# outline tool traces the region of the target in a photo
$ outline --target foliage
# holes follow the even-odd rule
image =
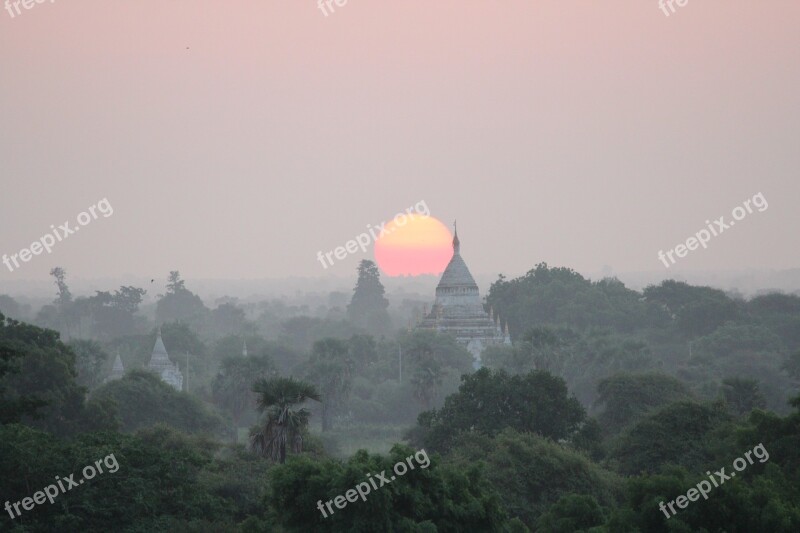
[[[82,468],[113,455],[119,470],[112,472],[114,461],[100,463],[105,472],[57,497],[54,504],[39,505],[11,521],[8,516],[3,520],[14,531],[167,531],[165,524],[177,525],[199,520],[211,525],[210,530],[221,530],[219,524],[231,524],[236,515],[236,498],[221,489],[222,480],[211,483],[203,479],[203,470],[214,464],[212,455],[217,447],[204,441],[184,436],[166,428],[154,428],[134,436],[110,432],[84,434],[71,441],[55,439],[49,434],[19,425],[0,426],[0,470],[4,478],[3,487],[7,500],[16,502],[53,483],[56,474],[64,478],[74,472],[76,481],[82,477]]]
[[[347,342],[337,339],[329,338],[315,342],[312,351],[310,359],[307,363],[306,378],[317,386],[321,394],[322,410],[322,430],[326,431],[333,427],[333,416],[347,401],[351,388],[353,371],[355,367]]]
[[[298,454],[303,449],[303,432],[307,429],[310,413],[306,408],[294,409],[296,405],[301,405],[307,400],[320,401],[320,395],[312,385],[289,378],[274,378],[272,379],[260,379],[253,386],[253,390],[258,396],[258,409],[263,415],[263,421],[251,431],[251,449],[258,454],[269,458],[274,462],[285,463],[288,450]]]
[[[657,305],[667,312],[675,326],[687,337],[696,337],[712,333],[715,329],[729,321],[736,321],[742,318],[743,309],[742,303],[727,296],[723,291],[707,287],[691,286],[686,283],[667,279],[657,286],[649,286],[644,291],[644,296],[646,301]]]
[[[156,313],[156,321],[160,324],[166,322],[182,322],[195,325],[201,325],[207,317],[209,311],[198,296],[185,287],[185,281],[181,279],[179,271],[171,271],[168,278],[167,291],[157,302]]]
[[[23,318],[24,308],[12,297],[6,294],[0,294],[0,313],[8,317],[19,320]]]
[[[122,431],[130,432],[160,424],[164,424],[188,433],[216,434],[222,430],[222,419],[195,397],[185,392],[176,390],[151,372],[143,370],[131,370],[122,378],[105,384],[94,392],[93,399],[97,401],[111,401],[116,406],[117,416]]]
[[[421,440],[425,447],[439,451],[448,449],[456,435],[463,432],[477,432],[492,436],[507,428],[535,433],[556,440],[571,438],[577,433],[586,417],[585,411],[574,397],[569,397],[563,380],[543,371],[536,371],[520,376],[510,376],[503,371],[493,372],[484,368],[471,375],[462,375],[462,383],[457,393],[447,397],[443,408],[419,414],[418,422],[422,431]]]
[[[88,404],[85,400],[86,390],[76,382],[75,353],[60,341],[57,332],[18,322],[0,315],[0,412],[3,420],[7,422],[22,421],[59,435],[70,435],[91,427],[106,428],[114,426],[106,407],[96,402]]]
[[[275,368],[269,356],[253,356],[245,357],[241,356],[229,356],[222,360],[218,374],[212,384],[212,392],[215,403],[227,412],[233,420],[235,428],[239,428],[242,416],[255,411],[257,398],[251,387],[258,380],[276,376]]]
[[[506,429],[493,438],[475,433],[464,434],[458,437],[446,462],[457,468],[467,468],[476,463],[484,463],[487,477],[499,494],[507,515],[518,517],[534,531],[539,516],[557,502],[563,494],[576,494],[589,496],[607,506],[613,506],[621,490],[621,482],[615,475],[603,470],[581,454],[537,435]]]
[[[473,464],[462,470],[439,464],[436,458],[431,458],[429,467],[424,469],[412,459],[416,468],[376,490],[372,489],[364,502],[360,499],[348,504],[344,511],[333,507],[334,513],[325,518],[317,508],[317,501],[325,502],[345,493],[367,479],[367,475],[385,472],[390,476],[393,465],[414,454],[416,450],[397,444],[387,456],[371,455],[362,449],[345,463],[330,461],[313,461],[304,457],[293,458],[286,464],[274,469],[267,503],[277,511],[275,517],[288,532],[417,531],[443,532],[472,531],[498,532],[503,530],[505,519],[500,500],[485,480],[480,468]]]
[[[104,351],[99,343],[89,340],[73,340],[68,344],[76,356],[77,382],[82,386],[91,390],[102,384],[108,374],[107,368],[109,358],[108,354]]]
[[[752,379],[734,377],[723,380],[722,387],[723,396],[726,403],[734,414],[738,416],[744,415],[757,408],[762,409],[767,406],[763,395],[760,391],[756,380]]]
[[[595,327],[610,327],[620,332],[629,332],[653,325],[665,324],[666,317],[660,309],[643,301],[638,293],[624,287],[622,283],[614,279],[607,279],[596,282],[589,281],[573,270],[566,268],[551,268],[545,263],[541,263],[521,277],[509,281],[502,275],[491,286],[486,300],[509,326],[511,335],[514,340],[532,325],[566,325],[580,329]]]
[[[601,526],[605,521],[603,510],[592,496],[573,494],[566,494],[548,509],[537,521],[537,530],[555,533],[584,533],[592,527]]]
[[[711,430],[730,419],[723,405],[706,405],[684,400],[667,405],[653,412],[624,431],[613,447],[609,455],[609,463],[620,473],[630,475],[659,472],[664,465],[673,464],[701,470],[711,459],[706,450],[705,439],[709,438]]]
[[[662,374],[651,373],[638,375],[628,374],[618,374],[601,381],[598,387],[598,398],[596,404],[604,409],[597,417],[599,423],[608,434],[616,434],[624,427],[640,419],[654,409],[678,400],[690,399],[692,395],[684,384],[672,377]]]
[[[369,260],[362,260],[358,267],[358,277],[352,299],[347,308],[347,315],[350,321],[359,326],[365,328],[368,332],[379,333],[388,332],[391,328],[391,323],[387,310],[389,303],[384,295],[385,290],[380,280],[380,274],[378,268],[374,262]]]

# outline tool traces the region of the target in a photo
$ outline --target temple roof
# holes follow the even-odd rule
[[[161,336],[161,328],[158,329],[157,338],[153,350],[150,361],[148,365],[151,368],[160,370],[168,366],[172,367],[172,363],[170,360]]]
[[[112,371],[113,374],[124,374],[124,367],[120,357],[119,350],[116,355],[115,363],[114,363]]]
[[[441,278],[437,288],[457,286],[463,286],[478,287],[463,259],[460,257],[460,242],[456,228],[454,233],[453,244],[454,253]]]
[[[106,378],[106,382],[113,380],[119,379],[123,377],[125,373],[124,367],[120,356],[119,351],[117,351],[116,358],[110,375]]]

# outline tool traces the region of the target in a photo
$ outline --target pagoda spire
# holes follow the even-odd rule
[[[120,354],[118,348],[116,355],[115,361],[112,370],[111,374],[106,378],[106,382],[122,378],[124,376],[125,372],[124,366],[121,360]]]
[[[460,241],[458,237],[457,230],[457,222],[458,221],[454,220],[454,237],[452,243],[454,251],[454,254],[460,254]]]
[[[246,339],[244,339],[243,342],[243,348],[242,353],[243,357],[248,357],[248,352],[246,343]]]

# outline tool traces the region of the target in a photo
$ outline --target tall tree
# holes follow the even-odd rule
[[[664,406],[672,402],[691,399],[692,394],[682,382],[675,378],[667,375],[657,373],[635,374],[620,373],[604,379],[598,385],[598,398],[594,405],[602,409],[597,418],[604,430],[610,434],[618,433],[623,427],[639,420],[653,410]]]
[[[143,297],[147,292],[143,289],[131,286],[122,286],[112,294],[106,291],[97,291],[95,296],[85,299],[79,299],[75,302],[81,316],[90,316],[94,335],[98,338],[108,340],[126,335],[134,334],[144,328],[144,318],[140,315],[136,315]]]
[[[258,409],[264,416],[263,420],[256,429],[251,430],[251,449],[256,453],[279,463],[285,463],[287,450],[297,453],[302,452],[303,434],[307,429],[310,413],[305,407],[295,408],[308,400],[320,401],[319,394],[313,385],[290,378],[274,378],[269,380],[263,379],[257,381],[253,386],[253,390],[258,396]]]
[[[106,409],[107,405],[96,402],[86,402],[86,390],[76,382],[75,353],[60,341],[58,332],[39,328],[0,316],[0,418],[9,421],[19,420],[30,425],[60,435],[71,435],[89,428],[110,427],[109,414]]]
[[[79,310],[73,301],[71,293],[66,282],[66,271],[60,267],[55,267],[50,271],[58,290],[57,296],[52,305],[44,306],[37,315],[37,322],[46,327],[56,329],[63,334],[64,338],[69,338],[72,332],[79,322]]]
[[[726,403],[732,413],[738,416],[742,416],[747,414],[754,409],[758,408],[762,409],[766,407],[766,402],[764,396],[759,390],[758,381],[754,379],[731,377],[723,380],[722,385],[722,393]]]
[[[22,318],[22,308],[16,300],[10,296],[5,294],[0,294],[0,313],[1,313],[12,318],[18,319]]]
[[[472,374],[463,375],[458,392],[447,397],[442,409],[423,412],[418,418],[419,426],[417,431],[426,447],[438,450],[448,450],[457,434],[475,432],[493,436],[506,428],[535,433],[556,440],[574,438],[587,417],[580,403],[573,397],[569,396],[564,380],[543,371],[536,371],[523,375],[510,376],[503,371],[494,372],[483,368]]]
[[[54,277],[58,290],[58,295],[56,301],[57,304],[65,305],[72,301],[72,296],[66,282],[66,271],[61,267],[56,267],[50,270],[50,275]]]
[[[136,369],[129,371],[123,378],[111,381],[98,388],[93,395],[94,400],[111,400],[116,406],[120,429],[127,432],[132,432],[159,424],[164,424],[188,433],[215,435],[219,434],[222,427],[222,418],[205,403],[196,397],[185,392],[176,390],[150,371]]]
[[[247,357],[239,355],[225,357],[220,364],[220,369],[212,384],[212,392],[214,401],[232,417],[235,429],[239,427],[241,418],[248,413],[255,410],[257,397],[250,386],[255,380],[275,377],[275,367],[268,355],[255,355]]]
[[[200,298],[185,287],[185,281],[181,279],[179,271],[171,271],[168,278],[167,291],[157,302],[156,313],[156,318],[159,323],[170,321],[176,321],[200,324],[205,320],[209,312]]]
[[[345,404],[351,389],[354,365],[347,342],[332,338],[327,338],[314,343],[306,374],[309,380],[317,385],[322,395],[322,430],[327,431],[333,427],[333,416],[341,406]]]
[[[387,332],[392,328],[387,310],[390,302],[384,297],[385,290],[380,280],[380,273],[375,263],[369,260],[362,260],[358,267],[358,278],[352,299],[347,308],[348,317],[353,323],[363,327],[372,332]]]
[[[75,365],[77,372],[76,380],[80,385],[92,390],[103,383],[107,372],[105,367],[108,359],[108,355],[97,342],[83,339],[70,341],[69,346],[76,355]]]

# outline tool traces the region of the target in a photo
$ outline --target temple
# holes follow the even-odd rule
[[[125,375],[125,370],[120,356],[119,351],[117,351],[116,358],[110,375],[106,379],[106,383],[115,380],[120,379]]]
[[[499,344],[511,345],[507,324],[504,332],[501,326],[499,317],[495,317],[491,309],[489,314],[484,310],[478,287],[468,268],[460,254],[460,241],[455,227],[453,242],[453,255],[440,280],[435,292],[435,302],[431,310],[416,327],[450,334],[474,356],[474,368],[481,367],[481,354],[487,346]]]
[[[157,337],[148,367],[152,371],[159,375],[161,380],[178,390],[182,390],[183,382],[183,376],[177,365],[170,360],[161,336],[161,328],[158,329]]]

